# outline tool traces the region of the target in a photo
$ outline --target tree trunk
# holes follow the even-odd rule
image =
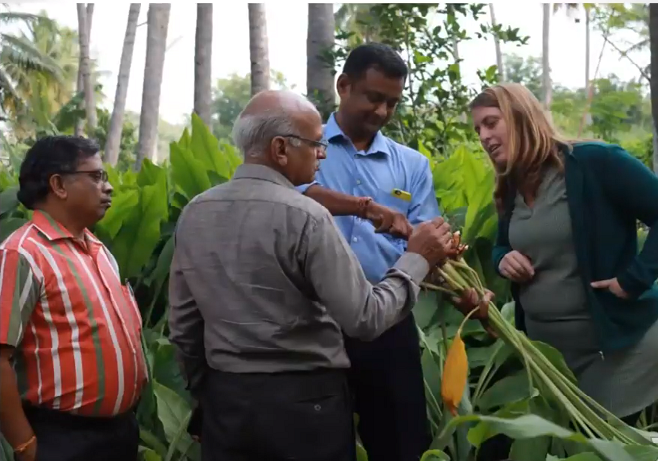
[[[148,13],[148,21],[147,44],[140,119],[138,147],[134,170],[140,170],[143,159],[153,159],[157,144],[157,137],[161,88],[166,49],[167,36],[171,4],[165,3],[150,3]]]
[[[500,40],[497,35],[494,35],[494,42],[498,75],[499,82],[505,82],[505,72],[504,65],[501,48]],[[494,10],[494,4],[490,3],[489,6],[492,25],[494,28],[497,24],[496,18]]]
[[[270,89],[270,69],[266,20],[266,8],[264,3],[248,3],[249,19],[250,56],[251,62],[251,94],[254,95],[261,91]]]
[[[213,28],[213,3],[197,3],[197,18],[195,42],[195,72],[194,95],[194,111],[203,121],[211,129],[211,122],[212,76],[212,50]]]
[[[584,7],[585,13],[586,40],[586,46],[585,69],[585,78],[586,82],[585,86],[586,90],[589,88],[590,80],[590,54],[591,50],[590,37],[591,32],[590,21],[590,11],[589,7]]]
[[[113,166],[117,164],[119,155],[127,95],[137,27],[141,5],[140,3],[130,3],[128,18],[118,76],[113,109],[109,125],[104,155],[105,161],[109,163]]]
[[[549,47],[551,4],[547,3],[543,5],[543,25],[542,48],[542,85],[543,101],[546,111],[550,111],[552,95],[552,86],[550,74]]]
[[[78,92],[84,92],[84,106],[86,115],[87,127],[87,136],[92,137],[97,126],[97,117],[94,97],[95,93],[94,88],[94,80],[91,73],[90,54],[90,46],[91,26],[94,8],[94,4],[77,3],[78,23],[79,47],[79,61],[77,86]],[[81,120],[76,124],[75,133],[78,136],[82,136],[84,129],[84,124]]]
[[[651,3],[649,6],[649,23],[650,43],[651,61],[650,65],[651,73],[650,89],[653,124],[653,171],[658,174],[658,86],[658,4]]]
[[[334,70],[322,57],[327,52],[333,50],[335,39],[334,3],[309,3],[308,8],[307,53],[307,95],[316,105],[325,118],[335,109],[336,99],[334,76]]]

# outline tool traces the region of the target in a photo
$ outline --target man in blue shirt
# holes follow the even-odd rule
[[[371,283],[378,283],[405,250],[406,240],[414,226],[434,218],[440,214],[433,186],[433,179],[428,159],[417,151],[402,145],[383,135],[380,130],[392,117],[403,92],[408,70],[403,60],[391,47],[377,43],[369,43],[353,49],[337,82],[340,104],[338,111],[331,115],[324,128],[324,137],[328,144],[326,159],[322,161],[315,182],[297,189],[324,205],[335,217],[336,222],[362,264],[365,273]],[[372,342],[364,342],[345,336],[345,346],[351,362],[350,381],[354,395],[355,410],[360,420],[358,429],[370,461],[417,461],[430,445],[431,437],[428,423],[419,342],[414,319],[411,315]]]

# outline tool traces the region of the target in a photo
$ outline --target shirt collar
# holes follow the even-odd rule
[[[343,132],[336,121],[334,111],[329,118],[324,128],[324,134],[327,141],[330,142],[339,138],[351,142],[350,138]],[[382,153],[390,156],[391,152],[385,136],[378,130],[369,148],[365,153],[365,155],[369,155],[378,153]]]
[[[61,239],[68,239],[77,240],[67,228],[52,218],[49,214],[42,210],[34,210],[31,222],[48,240],[53,241]],[[103,245],[87,228],[84,231],[85,240],[95,245]]]
[[[285,187],[293,189],[296,187],[284,176],[275,170],[267,166],[256,164],[245,164],[243,163],[238,166],[233,176],[233,179],[252,179],[268,181],[279,185]]]

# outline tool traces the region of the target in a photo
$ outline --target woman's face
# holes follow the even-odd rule
[[[500,110],[495,107],[477,107],[472,110],[472,116],[475,130],[478,134],[483,147],[490,157],[494,164],[499,167],[505,167],[508,159],[508,139],[506,123]]]

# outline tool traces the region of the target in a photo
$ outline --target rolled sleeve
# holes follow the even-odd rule
[[[296,190],[303,194],[307,191],[308,188],[314,185],[320,185],[320,184],[317,180],[312,182],[311,183],[298,186],[295,187]]]
[[[0,254],[0,344],[17,347],[22,340],[25,328],[39,299],[42,284],[34,272],[27,258],[19,250],[11,249],[1,249]]]

